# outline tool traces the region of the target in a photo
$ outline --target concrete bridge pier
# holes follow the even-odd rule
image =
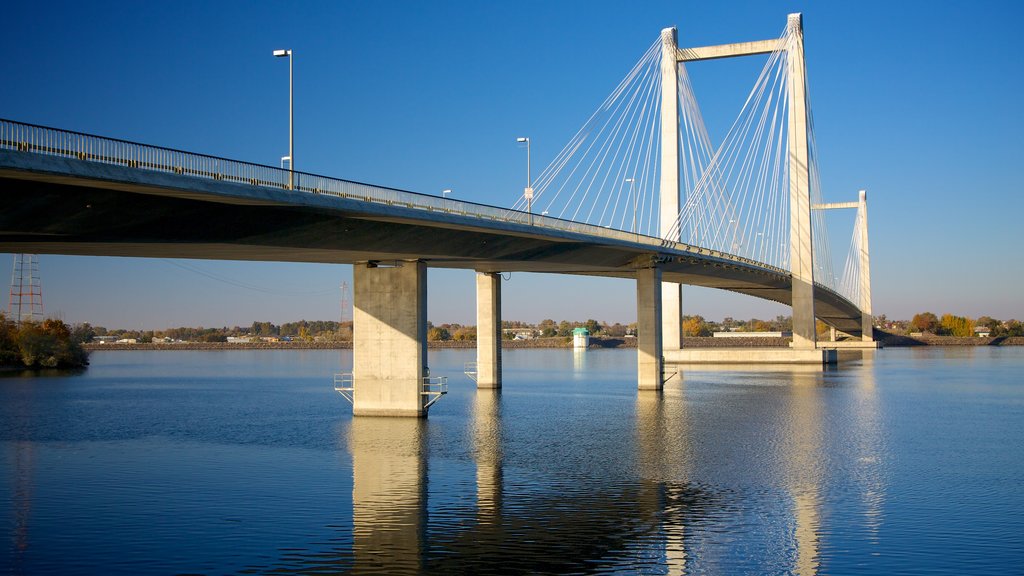
[[[353,415],[358,416],[426,416],[427,396],[423,394],[424,377],[430,375],[427,366],[427,267],[423,261],[398,261],[386,263],[371,261],[356,263],[353,267],[353,329]]]
[[[501,389],[501,346],[502,340],[501,317],[501,273],[478,272],[476,276],[477,304],[477,389]]]
[[[638,390],[661,390],[663,386],[663,379],[662,305],[662,293],[661,270],[656,267],[637,269],[637,332]]]

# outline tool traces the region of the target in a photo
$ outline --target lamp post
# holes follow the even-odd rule
[[[629,183],[630,187],[630,196],[633,200],[634,205],[633,216],[633,221],[631,231],[635,233],[637,237],[637,242],[639,234],[636,229],[637,223],[637,198],[634,192],[634,183],[635,179],[632,177],[625,179],[625,182]]]
[[[293,94],[293,53],[291,49],[279,49],[272,52],[275,57],[287,57],[289,62],[289,152],[288,156],[289,166],[289,189],[294,189],[294,155],[293,146],[294,140],[293,123],[294,117]]]
[[[527,150],[527,185],[524,191],[524,195],[527,200],[528,204],[529,224],[533,225],[532,212],[532,201],[534,191],[532,187],[531,166],[530,137],[520,137],[516,139],[518,143],[525,143]]]

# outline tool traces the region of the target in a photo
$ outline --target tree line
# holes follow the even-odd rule
[[[110,329],[84,324],[71,327],[78,342],[88,342],[95,336],[110,336],[144,342],[165,339],[190,342],[225,342],[229,337],[274,338],[310,341],[352,341],[352,323],[323,320],[301,320],[280,324],[257,320],[250,325],[214,328],[198,327],[180,327],[157,330]],[[910,334],[916,332],[967,337],[973,336],[975,327],[984,326],[990,330],[992,336],[1024,336],[1024,326],[1016,320],[1003,321],[986,316],[975,319],[948,314],[938,316],[930,312],[917,314],[910,320],[889,320],[884,314],[875,317],[875,326],[895,334]],[[584,327],[593,336],[615,338],[636,336],[637,323],[611,323],[590,319],[583,321],[547,319],[536,323],[514,320],[502,321],[503,337],[509,339],[524,334],[534,338],[570,338],[574,329]],[[699,315],[682,316],[683,335],[687,337],[706,337],[720,331],[741,332],[786,332],[792,330],[791,316],[778,315],[773,319],[735,319],[729,316],[720,321],[709,320]],[[453,323],[435,324],[428,321],[428,341],[476,341],[476,326]],[[827,326],[818,321],[818,333],[827,333]]]
[[[304,320],[279,324],[266,321],[254,321],[250,326],[218,327],[177,327],[160,330],[111,329],[87,324],[76,325],[75,330],[82,334],[80,342],[88,342],[95,336],[105,336],[145,343],[160,340],[192,342],[225,342],[230,337],[269,338],[281,338],[313,341],[352,341],[352,323],[321,320],[310,321]],[[571,337],[576,328],[586,328],[591,335],[618,338],[637,335],[637,323],[609,323],[590,318],[584,321],[558,320],[547,318],[535,324],[518,320],[506,320],[502,322],[503,337],[510,339],[524,333],[535,338]],[[772,320],[753,319],[740,321],[729,317],[720,322],[710,321],[699,315],[682,316],[682,328],[685,336],[709,336],[716,331],[787,331],[791,329],[791,317],[779,316]],[[428,339],[432,341],[462,340],[476,340],[476,326],[453,323],[436,324],[428,322]]]
[[[931,312],[923,312],[914,315],[909,322],[888,322],[884,315],[876,319],[876,323],[881,324],[883,328],[895,329],[907,333],[919,332],[940,335],[962,337],[973,337],[976,333],[976,328],[983,327],[994,337],[1024,336],[1024,324],[1014,319],[1004,321],[988,316],[982,316],[976,319],[945,313],[941,317]]]

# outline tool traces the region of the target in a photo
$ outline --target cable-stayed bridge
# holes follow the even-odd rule
[[[354,263],[355,348],[351,392],[356,414],[423,415],[437,393],[426,365],[426,274],[429,266],[477,270],[478,353],[477,380],[479,387],[501,387],[500,272],[525,271],[636,278],[637,286],[639,388],[660,389],[665,355],[681,346],[681,283],[719,288],[793,305],[794,357],[823,361],[816,342],[816,318],[851,336],[872,339],[865,193],[854,202],[827,203],[823,200],[803,60],[801,16],[791,15],[781,37],[772,40],[686,49],[677,47],[675,29],[667,29],[574,137],[510,207],[496,207],[15,122],[0,120],[0,188],[5,208],[0,216],[0,249],[9,252]],[[685,66],[687,61],[767,53],[767,61],[726,139],[716,147],[707,133]],[[827,209],[856,208],[857,217],[842,275],[836,277],[824,215]]]

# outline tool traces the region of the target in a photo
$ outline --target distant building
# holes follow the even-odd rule
[[[116,343],[121,344],[135,344],[137,343],[137,339],[133,338],[124,338],[116,340]]]
[[[573,342],[574,348],[587,348],[589,345],[589,330],[584,327],[578,327],[573,330]]]
[[[976,326],[974,330],[976,337],[986,338],[991,336],[991,328],[984,326]]]
[[[117,341],[117,337],[113,336],[94,336],[92,339],[92,343],[103,344],[113,343]]]
[[[252,340],[248,337],[228,336],[226,342],[229,343],[248,343]]]

